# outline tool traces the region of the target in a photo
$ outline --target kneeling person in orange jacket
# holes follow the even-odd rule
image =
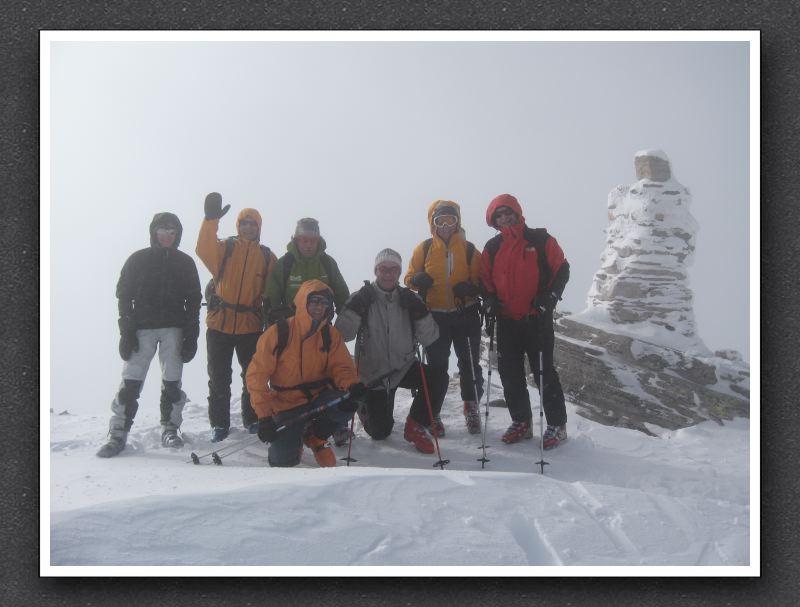
[[[354,397],[323,411],[308,423],[292,423],[298,416],[342,396],[347,389],[356,397],[365,390],[359,381],[352,359],[339,332],[329,324],[333,309],[333,293],[326,284],[318,280],[310,280],[302,284],[294,299],[296,313],[282,325],[278,323],[271,326],[260,338],[246,374],[247,387],[251,395],[251,403],[259,418],[259,439],[269,443],[268,458],[271,467],[289,467],[297,465],[302,454],[302,444],[310,448],[321,467],[336,466],[336,458],[326,441],[342,422],[349,420],[358,403]],[[286,331],[285,345],[281,351],[279,344],[281,331]],[[285,425],[279,433],[278,428]]]

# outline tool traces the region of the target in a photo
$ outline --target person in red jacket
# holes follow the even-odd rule
[[[539,351],[543,352],[543,407],[547,422],[543,440],[543,449],[551,449],[567,439],[566,424],[567,419],[563,391],[553,363],[554,338],[553,311],[569,279],[569,265],[559,244],[544,228],[532,229],[527,226],[519,202],[511,194],[503,194],[494,198],[486,210],[486,223],[501,232],[487,242],[481,257],[480,275],[485,301],[484,308],[487,318],[496,318],[498,367],[512,423],[501,439],[509,444],[532,438],[532,413],[525,372],[524,359],[526,355],[537,385],[542,381],[539,375]]]

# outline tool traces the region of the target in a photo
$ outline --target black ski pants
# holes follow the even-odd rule
[[[245,376],[250,360],[255,352],[257,343],[261,333],[253,333],[233,335],[207,328],[206,338],[207,342],[207,364],[209,379],[209,419],[211,427],[230,428],[230,408],[233,354],[235,350],[241,370],[242,384],[241,408],[243,427],[247,427],[258,420],[257,416],[250,403],[250,397],[246,384]]]
[[[425,349],[429,365],[448,369],[451,343],[455,351],[459,372],[461,398],[465,401],[475,401],[477,387],[477,402],[482,399],[484,378],[480,362],[481,323],[478,305],[473,305],[462,311],[446,312],[431,312],[439,328],[439,338]],[[472,352],[472,368],[470,364],[470,345]]]
[[[288,423],[285,429],[277,434],[274,440],[269,443],[268,454],[268,462],[271,467],[291,467],[299,464],[302,454],[302,438],[305,431],[310,432],[313,436],[325,440],[330,437],[335,430],[348,422],[352,414],[348,412],[343,412],[336,405],[324,410],[309,422],[303,423],[291,423],[301,415],[341,397],[344,393],[340,391],[326,389],[310,402],[290,410],[282,412],[274,416],[274,421],[280,426]]]
[[[388,390],[384,388],[369,390],[364,398],[358,414],[363,427],[369,436],[376,440],[381,440],[386,438],[391,434],[394,423],[393,415],[395,394],[398,387],[410,389],[415,392],[409,414],[416,422],[426,427],[430,427],[431,421],[425,397],[419,363],[415,362],[397,386]],[[438,416],[447,390],[448,382],[448,377],[446,369],[429,365],[423,365],[433,416]]]
[[[532,419],[532,413],[525,372],[524,359],[526,355],[537,386],[540,386],[539,351],[543,351],[544,384],[543,389],[544,399],[543,408],[548,425],[562,425],[566,423],[566,411],[563,390],[553,362],[554,334],[552,315],[547,313],[541,320],[535,315],[519,320],[497,317],[497,337],[498,369],[502,383],[506,402],[513,421],[526,421]]]

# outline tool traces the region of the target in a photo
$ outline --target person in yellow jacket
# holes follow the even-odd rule
[[[314,279],[302,283],[293,300],[296,311],[294,316],[271,325],[258,341],[257,348],[246,373],[247,384],[259,422],[258,438],[269,443],[268,458],[271,467],[292,467],[300,462],[303,444],[311,449],[320,467],[336,466],[336,457],[326,441],[343,422],[350,419],[366,389],[360,382],[351,356],[340,333],[329,324],[333,314],[333,292],[324,282]],[[324,410],[308,423],[291,423],[300,416],[343,396],[346,390],[350,397]]]
[[[205,216],[197,241],[196,252],[212,276],[214,291],[208,302],[206,342],[209,380],[209,421],[212,428],[212,443],[226,439],[230,429],[230,407],[233,354],[235,350],[244,377],[262,331],[262,295],[266,280],[277,257],[259,242],[263,218],[254,208],[245,208],[240,211],[236,221],[237,236],[222,240],[217,237],[219,221],[229,210],[230,204],[223,208],[220,193],[209,193],[205,201]],[[257,417],[251,405],[247,385],[243,382],[241,409],[243,426],[253,433],[258,430]]]
[[[429,366],[448,369],[451,343],[457,355],[463,411],[468,432],[475,434],[481,431],[478,403],[483,393],[483,375],[479,360],[481,327],[478,295],[479,289],[480,254],[472,243],[467,240],[461,224],[460,206],[455,202],[447,200],[436,200],[428,208],[428,222],[432,237],[420,243],[414,250],[404,280],[406,286],[418,292],[425,301],[439,328],[439,338],[426,349]],[[444,436],[444,427],[438,416],[432,429],[440,436]]]

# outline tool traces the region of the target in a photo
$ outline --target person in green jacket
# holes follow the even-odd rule
[[[325,252],[327,242],[321,237],[318,220],[311,218],[302,218],[298,222],[293,236],[287,246],[287,253],[276,262],[265,284],[264,297],[264,317],[269,326],[280,320],[294,315],[293,301],[298,290],[305,281],[316,279],[321,280],[333,290],[335,311],[339,311],[350,294],[347,286],[335,260]]]
[[[330,287],[333,292],[335,313],[339,312],[350,294],[349,290],[335,260],[325,252],[327,242],[321,237],[318,220],[312,218],[302,218],[297,223],[294,234],[287,246],[287,253],[276,262],[265,284],[264,295],[264,318],[268,327],[295,314],[294,298],[303,283],[313,279],[318,279]],[[337,446],[345,445],[350,437],[350,431],[345,421],[333,434],[334,441]]]

